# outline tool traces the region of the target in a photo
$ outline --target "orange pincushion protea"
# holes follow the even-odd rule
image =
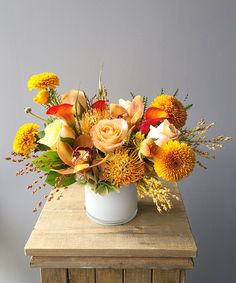
[[[119,187],[126,186],[139,180],[144,176],[145,169],[144,162],[140,160],[136,152],[132,151],[127,148],[121,147],[117,149],[116,148],[115,152],[110,155],[106,162],[104,166],[104,171],[103,176],[105,180],[111,182],[115,186]]]

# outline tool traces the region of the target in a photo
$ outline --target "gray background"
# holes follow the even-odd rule
[[[38,271],[29,269],[29,259],[24,256],[23,247],[39,215],[32,214],[31,210],[38,197],[33,196],[23,187],[30,181],[30,177],[15,177],[16,166],[2,160],[9,150],[16,130],[23,123],[32,120],[22,112],[25,106],[32,106],[38,114],[41,110],[32,102],[33,94],[29,93],[26,86],[28,77],[32,74],[45,71],[52,71],[60,75],[62,86],[58,89],[61,93],[71,88],[81,87],[86,90],[88,95],[92,95],[96,92],[99,69],[104,64],[103,80],[109,89],[110,100],[115,101],[120,97],[129,97],[129,91],[142,95],[146,95],[152,100],[162,87],[168,92],[173,92],[178,86],[183,94],[189,93],[194,107],[189,114],[188,125],[193,126],[202,115],[209,121],[214,121],[218,127],[211,134],[223,134],[235,136],[236,51],[236,1],[225,0],[185,1],[57,1],[47,0],[35,1],[31,0],[13,1],[0,1],[0,68],[1,96],[0,125],[1,159],[0,232],[0,283],[29,283],[38,282]],[[206,172],[198,167],[191,177],[181,183],[181,190],[198,248],[198,255],[194,270],[188,273],[188,282],[196,283],[203,282],[209,283],[236,282],[235,214],[235,172],[235,141],[231,141],[217,156],[217,161],[206,162],[209,168]]]

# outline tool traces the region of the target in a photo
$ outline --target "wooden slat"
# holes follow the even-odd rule
[[[192,259],[188,258],[143,258],[129,257],[125,258],[119,257],[32,257],[31,262],[31,267],[37,267],[44,268],[42,267],[55,268],[103,268],[126,269],[135,269],[139,268],[148,269],[193,269],[193,263]]]
[[[41,283],[69,283],[67,279],[67,270],[65,269],[61,269],[57,268],[54,269],[45,268],[41,269]]]
[[[84,196],[83,187],[71,185],[60,200],[54,200],[47,202],[31,235],[25,247],[26,254],[32,256],[107,256],[114,257],[118,256],[131,257],[195,257],[196,253],[196,246],[190,228],[182,201],[175,203],[175,208],[168,213],[163,215],[158,214],[155,207],[151,201],[141,201],[139,204],[139,211],[137,217],[129,223],[124,225],[108,227],[96,224],[89,220],[84,211]],[[175,187],[177,194],[179,192]],[[112,238],[112,241],[108,240]]]
[[[153,274],[152,283],[179,283],[180,275],[180,271],[178,270],[153,270]]]
[[[69,283],[95,283],[95,270],[93,269],[70,269],[68,270],[69,276]]]
[[[149,269],[127,269],[125,270],[124,271],[124,283],[152,283],[151,280],[151,270]]]
[[[97,269],[96,272],[96,283],[123,283],[123,270],[119,269],[120,270],[110,269]]]
[[[186,278],[185,280],[186,276],[185,270],[181,270],[180,273],[180,281],[178,282],[182,283],[186,283],[185,282]]]

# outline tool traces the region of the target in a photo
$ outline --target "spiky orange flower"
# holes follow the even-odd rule
[[[158,108],[167,112],[169,116],[168,120],[178,129],[184,126],[187,118],[187,112],[185,108],[181,102],[175,97],[170,95],[158,95],[151,104],[152,107],[154,107]]]
[[[128,185],[137,181],[143,177],[145,168],[144,167],[144,162],[140,160],[136,152],[132,151],[127,148],[121,147],[116,149],[114,153],[110,154],[110,156],[107,160],[104,167],[104,171],[103,175],[105,180],[111,182],[115,186],[119,187]]]
[[[154,163],[154,168],[158,176],[168,181],[174,182],[178,181],[187,176],[191,173],[195,165],[195,154],[192,148],[188,146],[188,145],[184,143],[180,143],[179,141],[170,141],[161,147],[160,147],[155,156]]]
[[[106,110],[95,109],[91,109],[88,111],[83,113],[80,122],[80,127],[83,135],[84,134],[89,135],[90,133],[91,128],[99,122],[100,120],[105,119],[109,119],[110,117],[110,115],[108,111]]]
[[[28,124],[23,124],[18,130],[15,137],[13,144],[13,149],[15,153],[20,154],[26,156],[33,150],[36,148],[36,141],[39,128],[39,125],[34,123],[26,123]]]

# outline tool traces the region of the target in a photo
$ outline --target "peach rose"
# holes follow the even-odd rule
[[[143,98],[140,96],[135,96],[132,101],[126,100],[128,101],[126,101],[122,99],[119,100],[119,104],[110,104],[110,113],[113,118],[123,117],[125,119],[132,125],[133,125],[139,122],[141,119],[143,115],[144,111],[144,105]]]
[[[156,154],[158,150],[158,147],[153,139],[149,138],[151,139],[146,139],[142,141],[140,145],[139,154],[143,155],[144,156],[149,158],[150,157],[154,157]]]
[[[79,90],[78,90],[73,89],[66,93],[61,96],[62,101],[63,105],[64,103],[68,104],[75,105],[77,98],[78,100],[78,108],[77,110],[79,115],[83,112],[88,110],[87,99],[85,94],[83,91]]]
[[[115,150],[115,149],[123,144],[124,140],[124,139],[127,135],[128,131],[128,126],[127,122],[123,119],[114,119],[110,120],[104,119],[105,120],[100,120],[91,130],[91,135],[93,140],[94,146],[103,152],[111,152]]]
[[[147,137],[148,139],[151,138],[155,140],[156,145],[161,146],[166,143],[170,140],[174,140],[179,138],[180,132],[178,129],[176,129],[174,125],[170,123],[166,118],[158,127],[150,126],[150,130]]]

